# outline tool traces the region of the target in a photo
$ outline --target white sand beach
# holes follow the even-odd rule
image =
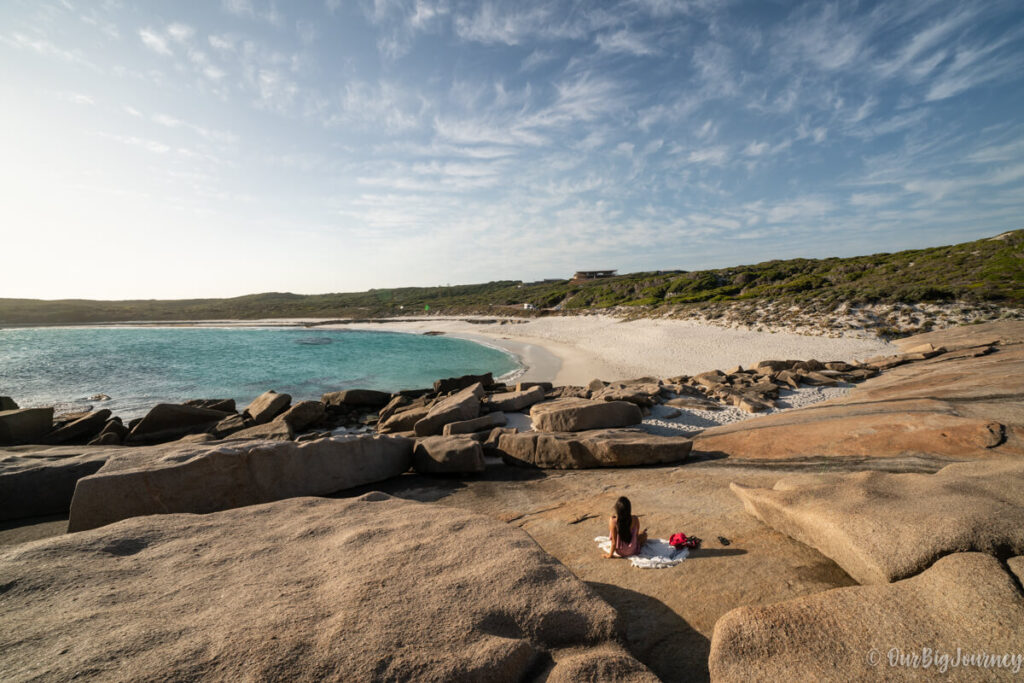
[[[738,365],[748,366],[767,359],[861,360],[875,355],[897,353],[898,347],[878,339],[808,336],[785,332],[763,332],[722,327],[681,320],[651,319],[624,321],[608,316],[577,316],[512,319],[496,322],[483,322],[492,319],[422,317],[337,325],[342,329],[360,329],[418,333],[435,331],[500,347],[518,356],[526,367],[522,380],[584,385],[594,378],[611,381],[650,376],[660,378],[694,374],[713,369],[727,370]]]

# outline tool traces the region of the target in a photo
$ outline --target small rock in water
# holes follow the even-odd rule
[[[88,400],[93,401],[106,401],[111,400],[111,396],[101,393],[89,396]]]

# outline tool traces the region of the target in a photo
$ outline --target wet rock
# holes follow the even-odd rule
[[[0,411],[16,410],[20,409],[18,405],[12,398],[5,396],[0,396]]]

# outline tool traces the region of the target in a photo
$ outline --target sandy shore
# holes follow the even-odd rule
[[[815,337],[783,332],[762,332],[726,328],[679,320],[644,320],[624,321],[605,316],[577,316],[511,320],[505,324],[470,322],[466,319],[423,317],[377,322],[363,322],[329,327],[419,333],[434,331],[499,347],[518,356],[527,369],[522,379],[529,381],[552,381],[557,384],[583,385],[596,378],[610,381],[649,376],[664,378],[685,374],[690,375],[713,369],[727,370],[738,365],[748,366],[767,359],[860,360],[876,355],[898,353],[897,347],[885,341],[850,337]]]

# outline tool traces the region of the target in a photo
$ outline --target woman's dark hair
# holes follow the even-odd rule
[[[631,504],[629,499],[623,496],[617,500],[614,507],[616,515],[616,525],[618,538],[624,543],[630,543],[632,539],[632,523]]]

